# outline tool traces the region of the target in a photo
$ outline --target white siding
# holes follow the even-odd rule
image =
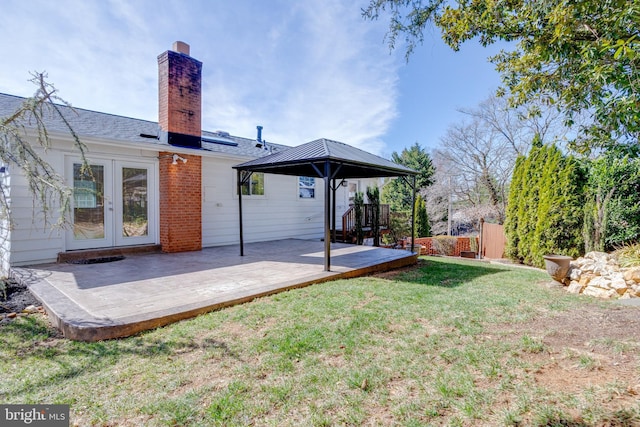
[[[50,225],[46,225],[40,208],[34,205],[34,200],[28,189],[26,179],[19,169],[13,167],[11,171],[11,196],[13,228],[11,232],[9,262],[14,266],[52,262],[57,259],[57,254],[66,250],[65,235],[65,230],[54,230]],[[126,159],[144,158],[148,159],[157,157],[157,151],[135,149],[95,144],[87,144],[87,158]],[[45,153],[39,153],[61,174],[65,174],[65,156],[74,156],[78,153],[68,141],[53,141],[53,147]],[[49,211],[49,222],[53,225],[57,220],[57,206],[52,206]]]
[[[243,196],[243,228],[245,242],[263,241],[286,238],[317,239],[321,238],[323,233],[324,192],[322,180],[316,179],[315,199],[299,199],[298,177],[268,174],[265,177],[265,196]],[[203,246],[213,246],[239,243],[238,198],[236,194],[236,171],[231,167],[241,161],[205,158],[203,164]]]
[[[315,178],[315,197],[311,199],[300,198],[298,177],[266,174],[265,179],[265,196],[243,196],[244,232],[245,242],[253,242],[288,238],[319,239],[323,236],[324,194],[324,180]],[[66,250],[65,230],[53,230],[45,224],[39,208],[33,206],[33,198],[28,191],[26,180],[19,170],[10,171],[11,181],[10,190],[14,228],[10,231],[0,228],[0,267],[6,275],[8,264],[16,266],[56,261],[58,253]],[[203,247],[235,244],[239,242],[238,198],[236,194],[236,171],[231,167],[248,159],[203,157],[202,162],[202,217]],[[104,145],[97,141],[88,144],[87,158],[115,160],[153,159],[158,157],[158,150],[133,148]],[[77,154],[69,141],[54,141],[54,146],[46,152],[45,158],[59,173],[64,174],[65,158]],[[342,213],[349,207],[347,187],[339,187],[336,196],[336,224],[340,229]],[[377,185],[378,179],[361,179],[360,190],[364,192],[367,185]],[[50,223],[56,223],[56,207],[50,209]],[[9,179],[7,174],[3,178],[7,184]],[[157,214],[157,202],[155,208]]]
[[[265,174],[265,196],[243,196],[243,232],[245,242],[265,241],[288,238],[319,239],[323,237],[324,227],[324,180],[315,178],[315,197],[311,199],[300,199],[299,194],[298,176]],[[239,238],[238,198],[236,194],[236,183],[237,173],[231,167],[241,161],[205,158],[203,164],[203,247],[212,246],[238,244]],[[341,228],[342,214],[349,208],[347,187],[339,187],[336,192],[336,227]],[[361,191],[365,192],[367,186],[378,185],[379,180],[375,178],[359,179]]]

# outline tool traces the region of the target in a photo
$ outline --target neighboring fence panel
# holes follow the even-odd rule
[[[487,223],[483,223],[482,238],[482,251],[483,257],[493,259],[500,259],[505,257],[506,238],[503,225]]]

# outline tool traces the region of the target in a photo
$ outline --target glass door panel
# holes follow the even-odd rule
[[[121,237],[139,237],[148,235],[149,216],[148,207],[148,178],[147,169],[122,167],[122,219]]]
[[[69,161],[70,180],[69,184],[73,190],[71,213],[73,225],[67,234],[67,248],[72,249],[82,249],[109,246],[113,240],[112,231],[113,211],[112,200],[110,196],[111,188],[111,171],[109,163],[93,162],[86,168],[81,162],[74,159]]]
[[[84,170],[81,164],[74,163],[73,167],[74,173],[73,192],[74,190],[73,217],[73,226],[74,239],[78,240],[93,239],[105,239],[105,233],[104,188],[104,166],[100,165],[92,165]]]
[[[151,162],[125,162],[105,159],[92,161],[86,169],[78,159],[68,158],[69,184],[73,189],[71,216],[73,225],[66,233],[67,249],[84,249],[156,243],[157,231],[157,215],[155,207],[155,164]]]
[[[117,207],[115,221],[115,246],[155,243],[156,233],[156,224],[153,207],[155,202],[154,195],[155,190],[154,165],[150,164],[116,161],[114,165],[116,181],[115,185],[116,191],[115,198]]]

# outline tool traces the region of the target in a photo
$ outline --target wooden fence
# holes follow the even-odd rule
[[[479,243],[482,246],[481,251],[483,258],[494,259],[501,259],[505,257],[506,238],[504,232],[504,226],[497,224],[483,223],[482,230],[482,236]],[[478,239],[475,237],[457,237],[455,248],[449,255],[454,256],[460,256],[462,252],[471,250],[470,239]],[[431,237],[416,238],[416,244],[421,246],[421,255],[434,255],[438,253],[433,246]],[[410,238],[406,241],[402,241],[402,248],[410,246]]]
[[[506,238],[503,225],[487,223],[485,222],[482,227],[481,250],[482,255],[484,258],[495,259],[500,259],[505,257]]]

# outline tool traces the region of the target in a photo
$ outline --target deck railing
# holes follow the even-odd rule
[[[342,215],[342,240],[346,241],[348,236],[353,234],[355,231],[356,216],[354,206],[350,206],[348,210]],[[371,229],[373,225],[373,206],[370,204],[364,204],[362,212],[362,227]],[[389,227],[390,219],[390,211],[388,203],[379,205],[380,211],[379,226],[384,229]]]

